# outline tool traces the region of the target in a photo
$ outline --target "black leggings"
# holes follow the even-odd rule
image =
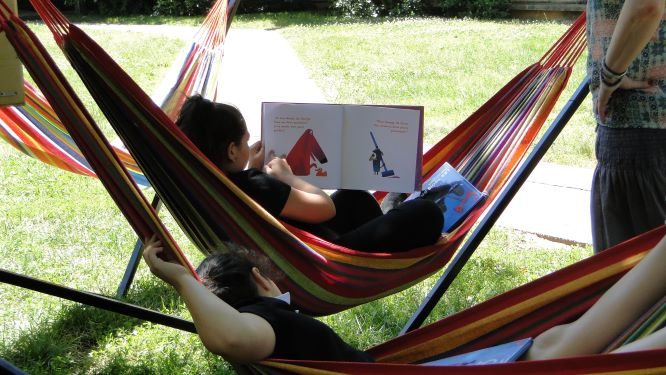
[[[300,224],[297,225],[334,243],[353,249],[369,252],[399,252],[433,244],[440,238],[443,225],[443,216],[441,211],[434,202],[424,199],[417,199],[405,202],[383,215],[378,203],[372,195],[366,191],[352,190],[338,190],[331,196],[336,208],[336,216],[327,222],[311,227]]]

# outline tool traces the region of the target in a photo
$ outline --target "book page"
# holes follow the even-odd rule
[[[411,192],[421,188],[422,130],[423,107],[405,108],[378,106],[357,106],[347,105],[345,109],[342,145],[343,151],[343,172],[342,185],[348,189],[374,190],[392,192]]]
[[[341,183],[341,166],[342,109],[341,105],[298,103],[262,103],[262,139],[265,149],[266,163],[274,157],[286,158],[294,174],[321,188],[334,189],[339,188]]]

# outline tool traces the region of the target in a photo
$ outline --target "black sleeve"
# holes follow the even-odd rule
[[[272,215],[278,217],[282,211],[287,201],[291,190],[291,186],[268,175],[263,172],[256,169],[250,169],[236,173],[230,174],[229,177],[236,185],[258,203]]]

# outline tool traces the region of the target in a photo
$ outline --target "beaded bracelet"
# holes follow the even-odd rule
[[[608,67],[604,60],[602,63],[602,68],[600,73],[601,81],[609,87],[614,87],[619,85],[626,73],[626,69],[624,72],[620,73],[615,72]]]

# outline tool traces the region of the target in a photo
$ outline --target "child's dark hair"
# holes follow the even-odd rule
[[[257,286],[252,278],[252,268],[257,267],[262,275],[276,281],[279,275],[271,275],[272,267],[268,264],[269,260],[262,255],[234,244],[227,244],[228,251],[224,253],[217,253],[207,256],[197,268],[197,272],[206,288],[218,297],[235,308],[242,306],[258,296]]]
[[[204,98],[200,95],[195,95],[186,99],[180,111],[176,124],[187,136],[212,162],[221,168],[221,163],[229,161],[227,151],[231,143],[238,144],[247,131],[245,121],[241,113],[236,107],[226,104],[213,102]]]

